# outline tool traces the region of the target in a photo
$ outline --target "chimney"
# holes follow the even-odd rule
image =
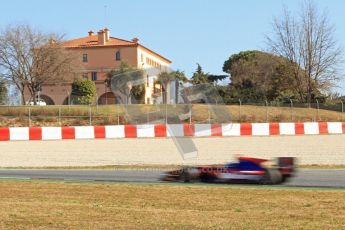
[[[139,43],[139,39],[136,37],[131,40],[135,43]]]
[[[105,36],[106,41],[109,41],[110,37],[110,30],[108,28],[104,28]]]
[[[100,30],[98,33],[98,45],[105,45],[106,41],[105,34],[104,30]]]
[[[93,31],[89,31],[88,34],[89,36],[93,36],[94,34],[94,32]]]

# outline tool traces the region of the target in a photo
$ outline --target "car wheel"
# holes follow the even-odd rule
[[[200,176],[200,181],[203,182],[212,182],[212,178],[206,173],[202,173]]]
[[[191,182],[190,177],[190,175],[188,171],[188,168],[184,168],[181,175],[181,180],[186,183]]]
[[[278,169],[273,169],[269,168],[271,169],[267,169],[264,175],[263,174],[262,184],[268,184],[272,185],[282,183],[283,179],[281,174]]]

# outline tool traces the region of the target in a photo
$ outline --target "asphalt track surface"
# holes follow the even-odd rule
[[[160,177],[165,171],[161,169],[128,169],[96,170],[74,170],[50,170],[40,169],[36,170],[20,169],[0,169],[0,179],[34,180],[54,180],[96,182],[120,182],[143,183],[168,183],[166,182],[160,182]],[[336,188],[345,188],[345,169],[299,169],[294,177],[288,182],[284,184],[284,186],[295,187],[313,187]]]

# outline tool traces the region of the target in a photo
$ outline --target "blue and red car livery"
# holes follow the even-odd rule
[[[295,170],[294,163],[294,158],[290,157],[283,157],[277,158],[277,165],[269,167],[264,164],[270,160],[264,159],[241,156],[238,158],[238,162],[223,164],[225,165],[215,165],[201,166],[187,167],[177,170],[166,172],[162,178],[163,181],[175,181],[192,182],[196,181],[205,182],[232,183],[248,183],[271,184],[279,184],[285,182],[287,178],[293,176]]]

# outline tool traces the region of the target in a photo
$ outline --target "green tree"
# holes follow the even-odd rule
[[[94,82],[90,80],[82,79],[77,79],[79,80],[75,80],[72,85],[72,91],[73,103],[76,104],[80,104],[87,105],[91,104],[95,101],[96,91],[96,87]]]
[[[297,64],[291,62],[285,58],[276,56],[269,53],[258,51],[243,51],[239,53],[232,55],[229,59],[224,62],[223,71],[230,74],[230,90],[226,91],[229,97],[239,98],[243,101],[249,101],[254,102],[267,100],[270,101],[281,101],[287,99],[292,99],[301,102],[305,100],[307,93],[307,85],[296,80],[293,76]],[[318,95],[321,93],[315,89],[314,91],[314,95]]]
[[[139,84],[141,85],[136,85],[132,86],[131,93],[133,96],[135,100],[135,103],[138,104],[145,104],[145,84]],[[132,102],[133,104],[133,99]]]
[[[208,83],[208,74],[204,72],[200,64],[197,63],[197,68],[195,72],[194,72],[192,77],[190,81],[193,85],[203,84]]]
[[[174,78],[178,80],[180,84],[182,84],[188,82],[188,79],[185,74],[184,71],[176,70],[177,71],[172,71],[171,73],[174,77]]]
[[[197,68],[192,77],[190,81],[193,85],[203,84],[210,83],[214,84],[228,77],[228,75],[218,75],[207,73],[204,72],[200,64],[197,63]]]
[[[183,84],[184,83],[188,82],[188,78],[185,75],[183,71],[177,70],[176,71],[168,72],[163,72],[159,73],[158,78],[155,82],[161,85],[162,94],[163,98],[163,103],[167,103],[167,99],[166,96],[169,85],[170,84],[174,82],[175,84],[175,96],[176,100],[175,102],[177,105],[178,101],[179,93],[179,89]]]

